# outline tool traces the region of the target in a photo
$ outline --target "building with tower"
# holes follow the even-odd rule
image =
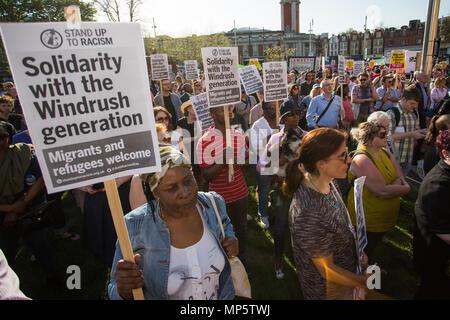
[[[238,47],[240,60],[240,64],[246,64],[251,59],[257,58],[261,62],[266,61],[266,49],[273,47],[281,46],[283,53],[289,49],[293,49],[295,57],[315,56],[319,54],[321,50],[321,46],[320,37],[311,33],[300,33],[300,0],[280,0],[281,20],[281,30],[271,30],[247,27],[233,29],[225,33],[232,45]]]
[[[280,0],[281,10],[281,29],[285,32],[292,32],[297,34],[300,33],[299,28],[299,12],[300,0]]]

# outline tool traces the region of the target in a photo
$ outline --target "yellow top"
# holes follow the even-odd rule
[[[397,197],[389,199],[380,200],[370,191],[365,186],[363,189],[363,205],[366,224],[366,230],[369,232],[386,232],[393,228],[397,222],[400,205],[400,197]],[[375,165],[383,177],[386,185],[390,184],[397,178],[395,169],[390,159],[385,152],[380,149],[378,152],[382,160],[375,157],[369,152],[364,145],[360,148],[371,155]],[[351,217],[353,225],[356,225],[354,197],[354,188],[352,185],[347,197],[347,207]],[[349,172],[348,176],[349,182],[356,178]]]

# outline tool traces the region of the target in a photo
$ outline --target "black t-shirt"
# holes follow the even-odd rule
[[[440,159],[439,155],[435,146],[431,146],[433,147],[428,148],[425,153],[424,156],[424,165],[423,167],[425,175],[430,171],[431,171],[434,166],[440,161]]]
[[[173,104],[169,95],[168,97],[164,96],[164,106],[169,112],[172,116],[172,128],[175,129],[176,129],[177,125],[177,120],[178,122],[177,116],[174,105]]]
[[[303,98],[304,97],[308,95],[309,95],[313,87],[314,83],[315,82],[311,82],[311,84],[309,84],[306,82],[305,82],[301,84],[300,89],[300,94]]]
[[[428,238],[435,234],[450,234],[450,167],[442,158],[437,165],[426,175],[420,187],[415,209],[415,214],[418,228],[425,237]]]
[[[17,133],[18,132],[22,131],[22,125],[23,117],[21,114],[11,113],[8,118],[8,122],[13,125]]]

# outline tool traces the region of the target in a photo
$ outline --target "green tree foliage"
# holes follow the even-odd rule
[[[93,21],[96,10],[92,4],[77,0],[0,0],[0,22],[52,22],[65,21],[64,11],[64,7],[72,5],[77,5],[80,9],[81,19],[84,21]],[[0,39],[0,76],[7,76],[10,72],[2,42]]]
[[[266,50],[265,51],[267,59],[267,61],[283,61],[287,60],[290,56],[293,56],[295,52],[295,48],[286,49],[288,48],[283,48],[279,46],[275,46],[277,47],[271,47]]]
[[[81,17],[83,21],[93,21],[96,10],[91,2],[89,3],[78,0],[0,0],[0,22],[46,22],[50,21],[54,22],[59,21],[65,21],[64,11],[64,7],[72,5],[76,5],[80,7]]]
[[[158,36],[155,38],[145,38],[144,41],[146,53],[147,56],[153,53],[165,53],[168,55],[169,63],[183,62],[186,60],[197,60],[200,65],[202,61],[201,52],[201,47],[226,47],[232,45],[224,33],[216,33],[218,34],[204,35],[200,36],[194,35],[183,38],[172,38],[168,36]]]

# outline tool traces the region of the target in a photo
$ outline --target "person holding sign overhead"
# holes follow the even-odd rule
[[[156,199],[129,213],[125,218],[130,239],[133,248],[135,263],[123,261],[121,248],[118,244],[111,271],[108,293],[112,300],[132,299],[132,289],[143,288],[144,299],[161,300],[228,300],[234,298],[234,290],[228,258],[235,257],[239,253],[238,244],[230,220],[227,215],[225,203],[222,197],[215,193],[210,193],[216,202],[226,238],[221,239],[221,232],[216,214],[207,193],[198,192],[197,183],[192,173],[189,159],[170,145],[159,144],[162,171],[140,176]]]
[[[244,177],[243,170],[248,163],[249,153],[244,136],[237,130],[230,129],[231,145],[227,148],[226,139],[225,116],[231,117],[233,106],[229,107],[229,114],[225,114],[223,107],[210,108],[211,117],[213,118],[214,124],[200,139],[196,148],[197,156],[201,169],[203,177],[209,182],[209,190],[214,191],[221,195],[224,199],[226,203],[227,212],[230,218],[239,241],[240,259],[245,263],[247,244],[247,222],[248,200],[249,191]],[[234,179],[229,181],[229,166],[227,158],[231,153],[234,157]]]

